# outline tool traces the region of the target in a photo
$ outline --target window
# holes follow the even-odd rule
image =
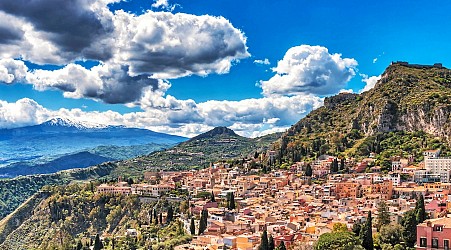
[[[427,238],[423,237],[421,237],[420,240],[420,247],[426,247],[427,245]]]
[[[445,239],[444,242],[444,248],[445,250],[449,250],[449,240]]]
[[[432,241],[432,248],[438,248],[438,238],[433,238]]]

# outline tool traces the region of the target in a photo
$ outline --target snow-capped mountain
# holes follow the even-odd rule
[[[41,124],[41,126],[46,126],[67,127],[71,127],[79,129],[99,129],[109,127],[109,125],[95,123],[89,122],[84,122],[72,120],[67,118],[63,118],[57,117],[58,118],[53,118]]]
[[[38,125],[9,129],[0,129],[0,168],[13,164],[28,162],[32,162],[38,164],[54,159],[62,155],[71,154],[78,152],[85,151],[101,146],[109,147],[113,150],[118,147],[129,147],[153,144],[152,149],[150,146],[148,153],[156,149],[158,145],[166,148],[187,140],[187,138],[152,131],[147,129],[129,128],[122,126],[115,126],[100,124],[88,123],[62,118],[54,118],[50,120]],[[140,152],[146,151],[141,148]],[[116,153],[112,151],[111,156]]]

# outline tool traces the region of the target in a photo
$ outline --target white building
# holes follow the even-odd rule
[[[451,180],[451,157],[439,157],[440,153],[440,150],[428,150],[423,153],[424,156],[425,170],[417,170],[415,173],[415,180],[420,182],[429,181],[439,181],[445,183],[449,183]]]

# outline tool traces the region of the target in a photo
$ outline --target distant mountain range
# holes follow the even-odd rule
[[[0,129],[0,177],[12,177],[20,175],[55,172],[61,170],[73,168],[81,168],[101,163],[107,161],[125,159],[167,148],[187,140],[187,138],[136,128],[129,128],[122,126],[113,126],[81,122],[60,118],[55,118],[38,125],[9,129]]]

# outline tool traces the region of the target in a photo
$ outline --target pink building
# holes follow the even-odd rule
[[[433,219],[427,220],[417,226],[417,240],[415,248],[418,250],[446,249],[445,250],[449,249],[451,237],[451,218],[439,218],[437,219]]]

